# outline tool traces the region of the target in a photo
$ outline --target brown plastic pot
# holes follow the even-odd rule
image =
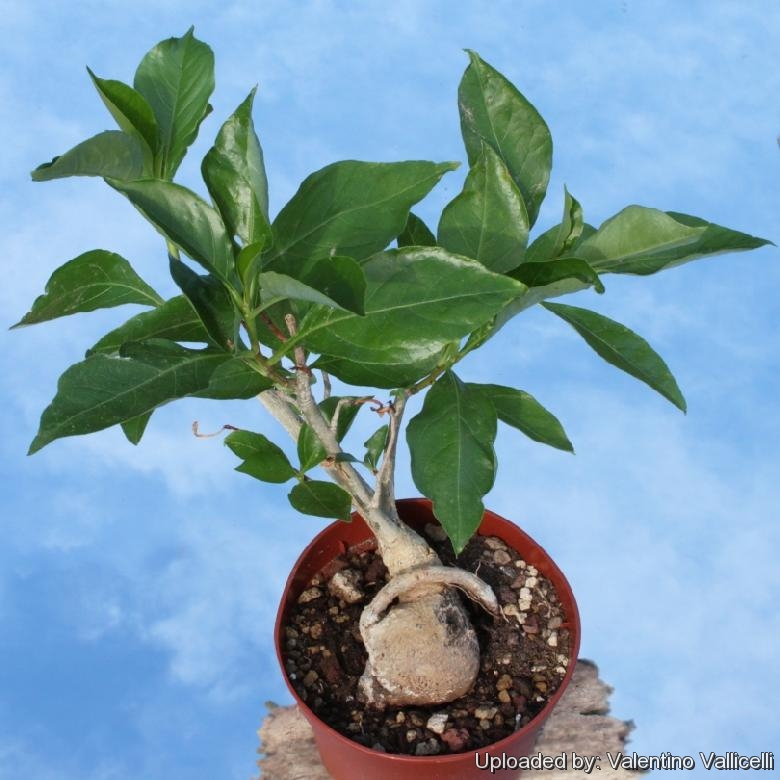
[[[578,610],[569,584],[563,574],[544,549],[514,524],[490,511],[486,511],[477,533],[499,537],[551,581],[560,599],[566,619],[562,626],[570,630],[571,660],[561,684],[540,713],[529,723],[509,736],[484,748],[461,753],[436,756],[413,756],[393,754],[372,750],[344,736],[320,720],[295,691],[285,673],[282,654],[282,636],[288,613],[315,574],[350,547],[367,541],[372,535],[361,517],[356,512],[351,523],[336,522],[324,529],[302,553],[289,575],[278,611],[275,627],[275,643],[277,656],[285,677],[285,681],[299,708],[310,724],[324,765],[335,780],[475,780],[486,777],[485,763],[493,757],[503,762],[489,775],[496,778],[517,778],[517,768],[511,768],[512,760],[532,753],[539,731],[571,680],[580,644],[580,624]],[[420,498],[398,500],[397,505],[401,518],[414,529],[421,530],[426,523],[435,522],[429,500]]]

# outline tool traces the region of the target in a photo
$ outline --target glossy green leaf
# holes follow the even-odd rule
[[[433,371],[441,363],[442,349],[440,341],[428,344],[416,344],[413,362],[404,362],[403,355],[395,363],[395,358],[388,352],[376,351],[375,360],[362,359],[358,361],[326,355],[322,355],[314,362],[313,367],[323,370],[349,384],[374,388],[391,389],[411,386],[417,380]]]
[[[191,27],[183,37],[165,39],[146,54],[139,65],[134,78],[134,89],[143,96],[153,110],[159,130],[160,148],[159,161],[159,175],[167,180],[172,178],[189,146],[195,139],[201,122],[210,111],[208,100],[214,88],[214,54],[207,45],[195,38]]]
[[[282,483],[294,477],[296,473],[283,451],[275,444],[262,434],[242,430],[233,432],[226,437],[225,443],[243,462],[235,470],[266,482],[277,483]]]
[[[626,327],[602,315],[588,310],[562,304],[544,303],[543,306],[570,324],[603,359],[644,382],[662,395],[683,411],[686,411],[686,403],[670,370],[664,361],[650,346],[645,340]]]
[[[526,392],[503,386],[491,384],[471,384],[467,386],[484,394],[493,404],[499,419],[505,423],[519,430],[533,440],[566,451],[573,452],[573,447],[558,419],[547,410],[532,396]]]
[[[104,131],[79,144],[70,150],[35,169],[31,174],[33,181],[39,182],[74,176],[91,176],[108,177],[120,180],[132,180],[142,176],[144,169],[144,154],[140,143],[136,138],[121,131]]]
[[[574,257],[562,257],[557,259],[543,262],[524,263],[510,273],[512,277],[522,282],[530,288],[548,288],[552,290],[552,285],[567,280],[577,280],[586,284],[584,286],[593,286],[598,293],[604,293],[604,286],[595,270],[584,260]]]
[[[218,366],[211,376],[207,389],[197,395],[201,397],[220,400],[246,399],[253,398],[263,391],[273,387],[273,382],[258,371],[253,364],[252,356],[236,356]]]
[[[270,235],[270,227],[268,221],[268,188],[262,151],[253,124],[251,114],[255,89],[223,125],[217,136],[215,144],[208,152],[202,163],[202,173],[210,193],[222,216],[230,236],[238,235],[245,244],[251,244],[261,240],[267,240]]]
[[[258,279],[261,297],[264,302],[276,299],[291,299],[325,306],[359,314],[363,314],[366,282],[363,271],[358,263],[350,258],[326,258],[315,264],[305,276],[306,283],[287,275],[271,271],[259,274]]]
[[[322,462],[327,456],[326,450],[310,426],[304,424],[301,428],[297,442],[297,448],[301,471],[304,472]],[[343,404],[340,409],[336,429],[337,440],[341,441],[346,435],[360,410],[360,406],[356,404]],[[331,422],[341,397],[331,396],[318,404],[326,420]]]
[[[480,155],[470,170],[461,193],[443,210],[438,228],[438,244],[453,253],[474,258],[494,272],[504,273],[518,266],[522,261],[528,237],[529,223],[523,198],[501,159],[490,146],[483,144]]]
[[[598,230],[577,247],[577,255],[586,259],[598,272],[625,273],[647,275],[703,257],[728,252],[758,248],[772,242],[725,228],[688,215],[635,206],[629,206],[602,224]]]
[[[457,167],[456,163],[435,163],[424,161],[413,161],[393,163],[375,163],[355,161],[341,161],[328,166],[309,176],[273,222],[275,244],[268,257],[267,270],[274,270],[298,277],[317,261],[329,255],[342,255],[361,260],[382,250],[404,229],[410,208],[427,194],[445,173]]]
[[[137,417],[173,400],[191,395],[207,388],[210,377],[217,366],[226,360],[226,354],[209,350],[198,351],[186,349],[172,342],[155,341],[142,344],[133,342],[124,346],[120,358],[98,353],[68,368],[60,378],[56,396],[42,415],[39,430],[30,447],[29,455],[58,438],[91,433]]]
[[[31,309],[14,327],[42,322],[79,312],[85,312],[132,303],[153,306],[161,304],[164,300],[135,273],[127,260],[116,254],[102,250],[91,250],[64,264],[54,272],[46,284],[45,293],[36,299]]]
[[[141,138],[148,148],[150,153],[154,154],[157,150],[159,141],[157,123],[151,107],[144,97],[132,87],[120,81],[100,78],[93,73],[91,69],[87,68],[89,74],[103,102],[122,131],[130,135],[136,135]],[[150,176],[154,171],[148,171]]]
[[[554,260],[564,255],[572,255],[577,246],[588,233],[595,232],[594,228],[584,223],[582,206],[565,188],[565,197],[562,221],[538,236],[530,245],[525,254],[524,263],[536,263]]]
[[[158,180],[144,180],[129,182],[110,180],[109,184],[127,197],[130,201],[157,229],[166,238],[203,267],[225,281],[229,281],[233,271],[233,257],[231,243],[219,213],[193,192],[177,184]]]
[[[326,450],[319,440],[314,432],[308,424],[303,424],[299,432],[298,438],[296,443],[299,462],[300,471],[305,472],[321,463],[327,456]]]
[[[352,500],[350,495],[340,487],[330,482],[307,480],[294,486],[288,497],[293,508],[304,514],[350,521],[351,517]]]
[[[120,426],[127,439],[131,444],[136,445],[140,442],[142,438],[153,412],[147,412],[143,414],[121,423]]]
[[[381,458],[387,445],[389,433],[389,425],[384,425],[374,432],[364,444],[366,451],[363,461],[367,467],[376,472]]]
[[[340,308],[361,315],[365,313],[366,279],[362,266],[355,260],[349,257],[339,256],[329,256],[314,263],[299,277],[301,281],[328,296]]]
[[[545,196],[552,163],[552,141],[547,125],[532,104],[501,74],[485,62],[474,52],[469,51],[470,63],[460,83],[458,97],[462,133],[470,165],[474,165],[480,156],[483,142],[488,143],[501,158],[524,199],[530,225],[536,221],[540,205]]]
[[[123,344],[132,341],[143,341],[156,338],[177,341],[206,343],[210,338],[201,320],[186,297],[181,295],[170,299],[151,311],[140,313],[104,336],[89,350],[88,355],[99,352],[108,353],[117,352]]]
[[[378,254],[363,265],[367,283],[365,318],[316,306],[302,321],[300,328],[308,348],[319,354],[372,365],[413,366],[426,363],[449,342],[463,337],[490,319],[511,300],[526,291],[525,285],[504,276],[492,273],[477,262],[453,255],[439,248],[408,248]]]
[[[463,383],[449,370],[429,390],[420,413],[410,421],[407,430],[413,478],[418,489],[433,501],[435,514],[450,538],[456,553],[461,552],[480,524],[484,510],[482,498],[493,486],[496,465],[493,447],[497,424],[496,410],[485,395]]]
[[[171,275],[197,313],[214,343],[227,350],[232,350],[237,340],[238,317],[229,295],[219,280],[210,275],[199,275],[183,262],[170,256],[169,261]]]
[[[236,257],[236,269],[240,280],[245,286],[250,284],[252,280],[256,277],[261,265],[262,252],[267,246],[267,240],[261,240],[245,246],[241,249]]]
[[[410,246],[436,246],[436,238],[424,222],[412,212],[409,212],[406,224],[403,230],[397,237],[397,244],[399,248]]]

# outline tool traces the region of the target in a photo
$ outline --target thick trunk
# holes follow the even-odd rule
[[[365,702],[376,706],[443,703],[459,698],[471,689],[479,669],[479,643],[455,587],[460,589],[491,612],[498,614],[499,608],[493,591],[479,578],[456,568],[442,566],[438,557],[425,540],[402,522],[394,504],[393,473],[397,440],[405,399],[399,399],[390,408],[390,436],[374,491],[351,464],[337,458],[341,451],[333,421],[326,420],[312,398],[310,376],[300,367],[296,385],[295,409],[278,391],[268,391],[260,396],[264,404],[296,439],[303,421],[310,426],[324,445],[329,458],[324,464],[335,481],[352,496],[354,504],[376,537],[379,552],[389,572],[389,582],[365,609],[360,625],[368,659],[360,684],[360,693]],[[304,355],[299,353],[299,367],[304,365]]]

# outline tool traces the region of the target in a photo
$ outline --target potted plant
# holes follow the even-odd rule
[[[224,441],[241,461],[236,470],[272,483],[294,482],[288,498],[296,510],[337,520],[305,552],[290,579],[276,626],[280,658],[308,716],[331,680],[310,663],[324,626],[309,611],[334,602],[338,620],[358,611],[359,627],[350,633],[366,655],[352,707],[358,713],[352,741],[323,725],[317,733],[334,776],[358,777],[350,744],[376,777],[401,777],[412,760],[422,761],[421,777],[468,777],[474,775],[475,731],[508,733],[517,739],[496,743],[521,755],[571,675],[574,665],[554,648],[565,639],[572,662],[579,642],[576,606],[563,576],[538,545],[482,506],[497,473],[493,445],[499,419],[545,445],[572,450],[560,422],[527,392],[505,386],[467,382],[454,371],[461,361],[496,335],[519,313],[537,304],[569,323],[602,358],[636,377],[684,410],[685,401],[666,364],[639,335],[598,313],[550,300],[589,288],[603,294],[606,273],[646,275],[717,252],[753,249],[768,242],[683,214],[630,205],[597,228],[585,223],[580,203],[565,191],[561,222],[530,239],[549,180],[553,148],[549,130],[538,112],[508,80],[471,51],[457,101],[469,168],[462,191],[443,209],[435,235],[411,210],[456,163],[341,161],[311,174],[277,215],[270,219],[263,155],[252,121],[253,90],[221,127],[200,168],[210,200],[172,181],[210,108],[214,54],[190,32],[157,44],[141,61],[132,86],[88,73],[119,129],[100,133],[33,171],[36,182],[78,175],[97,176],[130,201],[164,238],[175,294],[162,296],[139,277],[125,258],[101,248],[88,251],[60,267],[18,326],[132,302],[149,307],[105,335],[63,374],[29,450],[33,453],[55,440],[120,425],[130,442],[139,444],[155,408],[183,397],[260,400],[296,442],[297,464],[262,433],[233,429]],[[553,686],[531,676],[524,692],[515,677],[479,657],[485,643],[473,626],[478,619],[509,627],[517,639],[506,668],[521,655],[530,675],[535,667],[528,651],[536,641],[560,660]],[[405,426],[414,482],[429,503],[395,503],[394,469],[407,401],[424,393],[422,409]],[[406,736],[405,755],[382,754],[389,748],[366,733],[362,712],[381,713],[384,727]],[[440,708],[467,698],[481,672],[493,681],[495,700],[458,716]],[[359,449],[345,437],[361,409],[378,415],[376,430]],[[533,600],[535,588],[546,588],[545,625]],[[311,641],[301,662],[302,633]],[[320,466],[330,479],[309,475]],[[301,632],[293,623],[308,618]]]

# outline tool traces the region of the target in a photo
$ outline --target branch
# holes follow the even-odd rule
[[[335,460],[331,470],[334,480],[351,495],[356,506],[365,518],[373,496],[372,491],[363,478],[350,463],[343,461],[336,461],[336,456],[343,452],[336,435],[330,428],[329,424],[314,400],[311,388],[311,373],[305,361],[305,352],[302,346],[295,346],[294,357],[296,364],[296,381],[297,399],[301,414],[306,423],[310,426],[325,448],[327,456]],[[291,339],[295,338],[298,329],[293,314],[286,314],[285,320]]]
[[[373,506],[386,509],[394,504],[394,480],[397,446],[401,422],[408,396],[404,393],[399,395],[391,407],[388,439],[382,464],[377,474],[376,487]]]
[[[297,441],[302,424],[302,420],[290,401],[278,389],[269,389],[259,394],[258,398],[265,407],[282,425],[294,441]]]

